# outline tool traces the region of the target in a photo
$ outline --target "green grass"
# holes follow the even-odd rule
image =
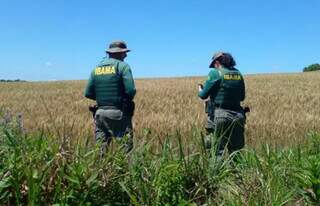
[[[114,141],[101,158],[99,146],[91,144],[90,137],[78,139],[86,140],[73,145],[70,137],[66,136],[58,137],[40,130],[35,133],[23,134],[14,119],[10,122],[0,124],[0,205],[148,205],[293,205],[320,205],[320,135],[315,133],[308,133],[308,142],[304,145],[288,149],[274,148],[264,145],[257,151],[247,148],[239,154],[231,154],[220,161],[211,155],[215,152],[204,150],[202,134],[195,130],[192,140],[186,145],[181,144],[182,138],[178,133],[174,136],[168,136],[164,141],[160,138],[150,137],[147,130],[144,137],[137,137],[141,142],[128,155],[123,151],[121,141]]]

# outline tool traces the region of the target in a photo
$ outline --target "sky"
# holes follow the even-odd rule
[[[105,55],[105,50],[111,41],[120,39],[125,41],[132,51],[125,60],[131,67],[135,78],[155,77],[204,76],[208,74],[210,61],[213,54],[218,51],[230,52],[234,57],[237,63],[237,67],[243,74],[301,72],[304,67],[314,63],[320,63],[320,0],[271,0],[267,1],[257,0],[231,0],[227,1],[209,0],[113,0],[19,0],[0,0],[0,79],[20,79],[32,81],[55,80],[70,80],[87,79],[91,71],[95,66]]]

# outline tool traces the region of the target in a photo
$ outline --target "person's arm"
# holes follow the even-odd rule
[[[213,89],[217,88],[220,83],[221,79],[220,76],[217,71],[213,70],[212,69],[209,73],[208,78],[205,83],[202,90],[198,92],[198,96],[202,99],[207,99],[212,89]]]
[[[84,95],[85,97],[93,100],[96,100],[95,88],[94,83],[94,72],[92,72],[87,83],[87,84]]]
[[[125,88],[125,92],[128,97],[132,100],[134,97],[136,93],[136,89],[135,87],[134,80],[133,78],[131,69],[129,65],[125,65],[122,72],[123,82]]]

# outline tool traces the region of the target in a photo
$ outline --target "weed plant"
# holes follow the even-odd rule
[[[210,151],[205,150],[201,131],[193,130],[192,138],[187,145],[182,142],[183,136],[177,131],[175,135],[161,137],[151,136],[153,132],[147,131],[139,139],[143,142],[137,146],[128,154],[123,151],[123,145],[121,141],[112,141],[106,152],[102,155],[98,145],[91,144],[90,136],[79,138],[86,141],[80,141],[72,144],[69,136],[56,136],[41,130],[30,133],[25,133],[20,130],[17,122],[13,118],[9,121],[1,121],[0,126],[0,205],[151,205],[177,205],[181,206],[192,205],[320,205],[320,135],[315,133],[308,133],[306,144],[288,149],[281,149],[265,145],[256,151],[248,148],[238,153],[229,154],[222,159],[216,159],[214,148]]]

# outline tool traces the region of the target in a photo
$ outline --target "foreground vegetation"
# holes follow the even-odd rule
[[[69,136],[53,136],[40,130],[26,135],[16,119],[2,119],[0,126],[0,205],[7,205],[163,205],[309,205],[320,205],[320,134],[311,133],[307,135],[307,144],[288,149],[278,149],[264,145],[260,150],[244,149],[241,154],[232,154],[220,160],[214,157],[214,151],[205,151],[203,144],[201,132],[195,130],[188,145],[182,144],[180,133],[164,138],[154,138],[147,136],[151,133],[145,130],[145,136],[138,138],[143,142],[135,147],[129,154],[123,152],[120,141],[114,141],[107,152],[102,157],[98,146],[93,145],[84,137],[76,144],[71,144]]]

